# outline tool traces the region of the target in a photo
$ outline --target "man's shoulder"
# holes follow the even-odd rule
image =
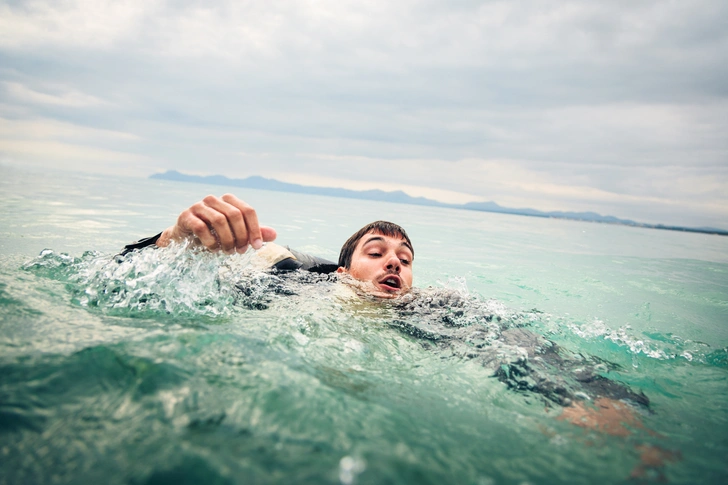
[[[269,242],[262,248],[256,251],[256,256],[266,262],[268,266],[279,271],[292,271],[298,269],[311,272],[326,274],[336,272],[338,265],[333,262],[320,257],[314,256],[273,243]]]

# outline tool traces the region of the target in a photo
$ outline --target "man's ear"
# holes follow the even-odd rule
[[[338,267],[337,271],[335,272],[340,273],[344,273],[349,272],[345,269],[347,268],[342,267]]]

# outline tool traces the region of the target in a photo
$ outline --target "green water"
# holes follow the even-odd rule
[[[280,242],[334,260],[342,241],[363,224],[382,217],[405,225],[416,247],[415,284],[426,293],[447,287],[473,300],[473,312],[484,305],[506,321],[527,314],[528,329],[577,354],[596,357],[617,365],[603,374],[649,396],[650,408],[635,410],[643,427],[632,426],[630,436],[612,436],[557,420],[562,410],[533,393],[510,390],[477,360],[426,343],[393,325],[388,309],[343,299],[335,281],[296,286],[296,295],[267,295],[266,276],[248,270],[251,255],[228,257],[178,250],[145,252],[120,265],[110,258],[125,242],[156,233],[173,221],[180,210],[208,193],[220,194],[234,189],[59,173],[43,174],[0,167],[3,208],[0,250],[0,483],[471,483],[475,484],[568,483],[724,483],[728,475],[728,325],[728,238],[601,225],[255,191],[237,194],[259,208],[260,217],[278,230]],[[658,448],[675,458],[631,480],[644,445]],[[267,309],[253,310],[234,285],[243,280]]]

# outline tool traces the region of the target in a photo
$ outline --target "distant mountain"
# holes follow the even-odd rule
[[[377,190],[356,191],[347,189],[322,187],[307,186],[282,182],[257,176],[253,176],[243,179],[231,179],[221,175],[205,176],[188,175],[173,170],[149,176],[153,179],[169,180],[216,185],[223,185],[263,190],[298,193],[380,201],[420,205],[450,207],[450,205],[421,197],[412,197],[401,191],[388,192]]]
[[[530,216],[568,219],[597,222],[613,223],[631,225],[636,225],[637,223],[633,221],[624,219],[620,219],[613,216],[603,216],[597,213],[591,212],[565,212],[561,211],[545,212],[533,209],[525,208],[508,208],[500,206],[494,202],[472,202],[459,206],[464,209],[520,215],[525,215]]]
[[[173,170],[149,176],[154,179],[230,186],[253,189],[307,194],[408,204],[451,208],[547,218],[554,218],[626,225],[639,227],[727,235],[728,231],[720,229],[704,227],[700,228],[691,228],[641,223],[630,220],[617,218],[613,216],[605,216],[592,212],[567,212],[559,211],[545,212],[528,208],[511,208],[503,207],[494,202],[472,202],[464,204],[448,204],[422,197],[412,197],[401,191],[394,191],[390,192],[379,190],[356,191],[347,189],[309,186],[282,182],[258,176],[253,176],[243,179],[231,179],[222,175],[202,176],[187,175]]]

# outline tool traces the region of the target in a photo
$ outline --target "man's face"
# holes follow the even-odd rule
[[[367,290],[376,296],[388,298],[393,298],[401,294],[411,287],[413,279],[412,272],[413,253],[408,243],[403,238],[386,236],[378,233],[368,233],[360,239],[353,253],[349,271],[339,267],[339,272],[347,272],[353,277],[367,284]],[[369,287],[370,282],[373,288]]]

